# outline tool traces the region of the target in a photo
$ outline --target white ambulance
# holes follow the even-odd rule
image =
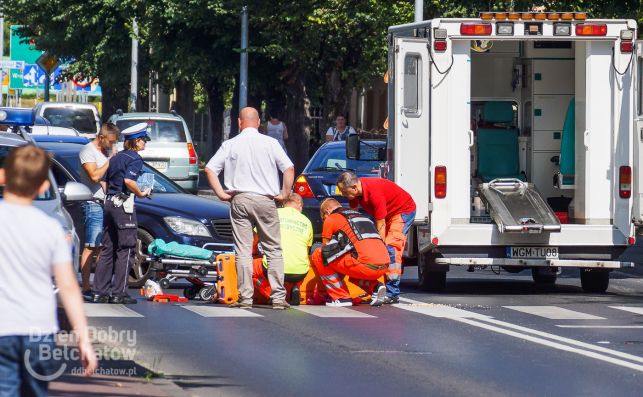
[[[425,289],[443,289],[449,265],[468,266],[471,271],[482,268],[501,269],[514,273],[530,269],[536,284],[553,284],[562,267],[579,268],[583,290],[602,293],[608,287],[610,270],[633,265],[617,260],[624,250],[635,243],[636,227],[642,217],[640,183],[640,151],[643,144],[642,82],[643,58],[637,53],[635,20],[588,20],[586,13],[487,12],[474,19],[441,19],[390,27],[388,36],[389,52],[389,124],[387,154],[383,174],[411,193],[417,205],[416,221],[407,245],[408,256],[418,257],[419,283]],[[355,137],[347,144],[347,155],[354,156]]]

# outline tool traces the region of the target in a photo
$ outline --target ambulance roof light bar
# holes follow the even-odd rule
[[[490,21],[495,20],[500,21],[511,20],[509,21],[526,20],[537,20],[541,21],[548,20],[555,21],[559,20],[570,21],[574,20],[579,21],[584,21],[588,18],[587,13],[583,12],[503,12],[480,12],[479,17],[484,21]]]

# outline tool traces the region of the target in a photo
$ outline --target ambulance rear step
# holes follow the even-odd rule
[[[483,183],[478,186],[482,198],[486,203],[491,217],[498,227],[501,233],[530,233],[539,234],[545,232],[560,232],[561,228],[560,222],[553,211],[536,190],[533,184],[512,178],[502,178],[493,180],[487,183]]]

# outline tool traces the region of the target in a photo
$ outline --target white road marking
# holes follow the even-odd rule
[[[368,314],[345,307],[308,306],[303,306],[301,305],[292,307],[292,309],[298,310],[314,316],[325,318],[375,318],[377,317]]]
[[[643,315],[643,307],[623,306],[608,306],[611,308],[615,309],[629,312],[641,315]]]
[[[394,304],[395,307],[405,310],[440,318],[478,318],[476,319],[485,318],[489,318],[491,317],[480,314],[452,307],[446,305],[425,303],[411,300],[406,298],[400,298],[400,301],[408,303],[409,304]]]
[[[554,320],[602,320],[606,318],[571,310],[555,306],[502,306],[504,307],[513,310]]]
[[[575,340],[494,319],[490,316],[486,316],[460,309],[452,308],[456,311],[432,309],[422,311],[409,309],[415,306],[416,308],[425,307],[446,306],[430,304],[405,298],[400,300],[412,305],[394,305],[395,307],[436,317],[449,319],[502,334],[525,340],[552,348],[577,354],[642,372],[643,366],[636,363],[643,363],[643,357],[637,356]],[[449,312],[453,313],[453,316],[448,316]]]
[[[180,306],[185,309],[193,312],[203,317],[236,317],[234,318],[243,317],[264,317],[259,314],[253,312],[247,309],[230,308],[225,306],[203,305],[187,305],[185,306]]]
[[[565,328],[590,328],[603,329],[643,329],[643,326],[639,325],[556,325],[556,327]]]
[[[86,317],[117,317],[130,318],[145,317],[139,313],[138,313],[122,304],[96,303],[87,303],[84,305],[84,309]]]

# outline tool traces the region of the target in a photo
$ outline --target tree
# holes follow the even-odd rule
[[[234,75],[238,67],[239,54],[237,49],[239,45],[238,35],[239,27],[239,7],[235,1],[213,0],[191,0],[187,1],[169,0],[159,0],[148,4],[141,14],[143,29],[143,39],[146,46],[150,48],[150,56],[152,67],[159,75],[159,80],[167,87],[171,87],[180,81],[203,87],[207,94],[212,130],[212,136],[209,144],[211,149],[216,150],[221,144],[223,137],[223,123],[224,99],[232,87]]]
[[[88,76],[99,77],[103,91],[103,119],[107,118],[119,108],[126,109],[128,104],[130,75],[131,22],[135,14],[135,1],[71,0],[35,0],[27,2],[19,0],[1,0],[0,11],[12,21],[23,26],[19,33],[27,40],[33,39],[38,50],[46,50],[64,60],[72,62],[67,72],[70,76],[79,73]]]

